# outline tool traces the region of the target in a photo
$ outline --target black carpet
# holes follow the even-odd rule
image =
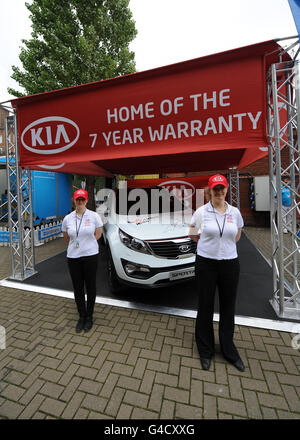
[[[240,260],[241,270],[237,301],[236,310],[236,315],[268,319],[280,320],[274,311],[269,302],[273,295],[272,282],[272,269],[255,247],[243,233],[238,245],[238,251]],[[115,295],[110,293],[107,280],[105,254],[104,249],[100,246],[98,273],[98,278],[97,295],[110,298],[136,302],[152,306],[162,306],[174,308],[193,310],[197,310],[197,293],[195,289],[194,281],[185,282],[169,287],[154,289],[139,289],[129,288],[124,290],[121,294]],[[24,284],[31,284],[36,286],[47,287],[56,289],[72,291],[72,286],[68,270],[66,259],[66,251],[36,265],[37,274],[23,281]],[[215,312],[218,312],[218,301],[216,295]]]

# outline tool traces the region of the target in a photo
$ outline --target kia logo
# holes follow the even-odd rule
[[[23,131],[21,137],[21,141],[25,149],[37,154],[53,154],[60,153],[72,147],[78,140],[80,132],[79,128],[75,122],[68,118],[57,116],[48,116],[50,117],[41,118],[28,125]]]
[[[170,180],[172,181],[166,181],[159,184],[157,185],[161,187],[162,187],[170,192],[174,192],[177,196],[178,191],[183,191],[185,200],[186,199],[191,198],[195,193],[195,187],[190,183],[186,181],[174,180]],[[187,194],[186,195],[187,190],[191,190],[192,191]]]

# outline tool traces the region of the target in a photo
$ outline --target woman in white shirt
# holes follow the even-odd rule
[[[62,231],[65,239],[68,244],[67,253],[67,260],[74,291],[74,295],[79,315],[79,319],[76,326],[76,332],[89,331],[93,325],[93,314],[96,295],[96,278],[99,248],[97,240],[101,237],[103,224],[98,214],[85,208],[88,201],[88,192],[82,189],[80,189],[74,192],[73,198],[75,205],[75,210],[65,217],[62,224]],[[87,303],[85,300],[85,293],[84,288],[86,288],[87,298]]]
[[[231,363],[240,371],[244,371],[245,367],[233,342],[235,304],[240,270],[236,244],[240,238],[243,225],[243,220],[239,210],[225,202],[228,185],[226,178],[218,174],[209,178],[208,184],[210,201],[196,210],[192,217],[189,235],[197,244],[196,269],[196,280],[199,293],[199,300],[196,324],[195,338],[203,369],[208,370],[214,353],[214,338],[213,321],[215,292],[218,287],[219,299],[219,338],[221,350],[225,359]]]

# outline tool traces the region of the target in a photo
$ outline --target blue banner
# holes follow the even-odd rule
[[[53,226],[49,227],[48,227],[38,230],[38,240],[41,241],[59,234],[62,232],[62,224],[61,224]]]
[[[288,0],[292,13],[294,20],[298,32],[299,40],[300,38],[300,0]]]

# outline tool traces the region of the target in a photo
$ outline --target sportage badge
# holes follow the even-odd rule
[[[53,154],[60,153],[72,147],[78,140],[80,132],[79,128],[75,122],[68,118],[57,116],[49,116],[37,120],[28,125],[23,131],[21,137],[21,141],[25,149],[37,154]]]

